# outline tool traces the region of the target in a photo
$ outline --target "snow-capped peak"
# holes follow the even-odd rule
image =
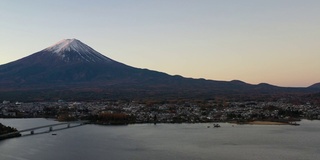
[[[105,60],[110,61],[112,60],[108,58],[96,51],[87,45],[76,39],[63,39],[57,43],[43,50],[44,51],[50,52],[60,57],[64,60],[66,61],[70,61],[72,55],[72,59],[83,60],[83,61],[92,62],[102,61]],[[76,56],[74,55],[75,53],[76,55]]]
[[[55,44],[45,49],[45,50],[50,51],[56,53],[61,53],[59,52],[63,51],[78,50],[78,46],[80,46],[81,42],[79,40],[73,39],[64,39]]]

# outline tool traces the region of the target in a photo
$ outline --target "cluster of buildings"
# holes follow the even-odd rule
[[[98,117],[103,114],[105,115],[122,114],[126,115],[130,118],[128,123],[191,123],[214,122],[219,122],[234,121],[241,122],[257,120],[274,121],[290,121],[302,119],[316,119],[320,120],[320,106],[308,103],[304,104],[292,104],[281,102],[231,102],[219,103],[212,101],[174,102],[149,103],[141,102],[116,101],[104,102],[66,102],[62,101],[54,102],[43,102],[27,103],[3,101],[0,105],[0,118],[56,118],[62,120],[90,119],[93,117]]]

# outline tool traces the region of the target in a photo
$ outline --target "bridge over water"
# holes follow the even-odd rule
[[[20,134],[24,136],[25,135],[32,135],[42,133],[47,133],[49,132],[61,130],[70,128],[77,127],[84,125],[88,123],[88,121],[77,121],[75,122],[69,122],[59,123],[47,125],[35,127],[27,129],[19,130],[15,132],[8,133],[6,134],[0,135],[0,139],[9,137],[13,135]],[[34,132],[37,131],[37,130],[42,132],[36,132],[38,133]],[[26,133],[27,134],[22,134],[22,133]],[[55,126],[59,126],[58,128]],[[64,126],[66,127],[63,127]]]

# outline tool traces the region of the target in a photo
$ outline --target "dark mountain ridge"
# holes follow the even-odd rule
[[[176,98],[190,98],[197,97],[210,98],[219,95],[239,95],[244,94],[248,95],[265,94],[296,94],[313,93],[319,91],[320,89],[316,87],[302,88],[289,88],[273,86],[268,84],[251,85],[238,80],[230,81],[231,82],[199,79],[185,78],[181,76],[172,76],[165,73],[132,67],[113,60],[101,54],[85,44],[75,39],[65,39],[52,46],[16,61],[6,64],[0,66],[0,99],[30,100],[35,99],[47,100],[54,99],[72,99],[79,100],[87,99],[124,98],[135,99],[151,97]]]
[[[309,87],[309,88],[313,88],[320,89],[320,83],[315,83],[317,84],[314,84],[310,86]]]

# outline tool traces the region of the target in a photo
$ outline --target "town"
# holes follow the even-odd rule
[[[193,123],[216,122],[227,122],[244,123],[252,121],[261,121],[286,122],[298,121],[302,119],[320,120],[320,106],[315,104],[308,103],[302,104],[292,104],[281,101],[269,102],[258,102],[254,101],[242,102],[218,102],[213,100],[201,101],[168,101],[164,102],[154,101],[146,101],[142,102],[130,101],[117,101],[95,102],[67,102],[60,100],[56,102],[38,102],[28,103],[4,101],[0,106],[0,118],[53,118],[61,121],[88,120],[98,124],[122,124],[145,123]]]

